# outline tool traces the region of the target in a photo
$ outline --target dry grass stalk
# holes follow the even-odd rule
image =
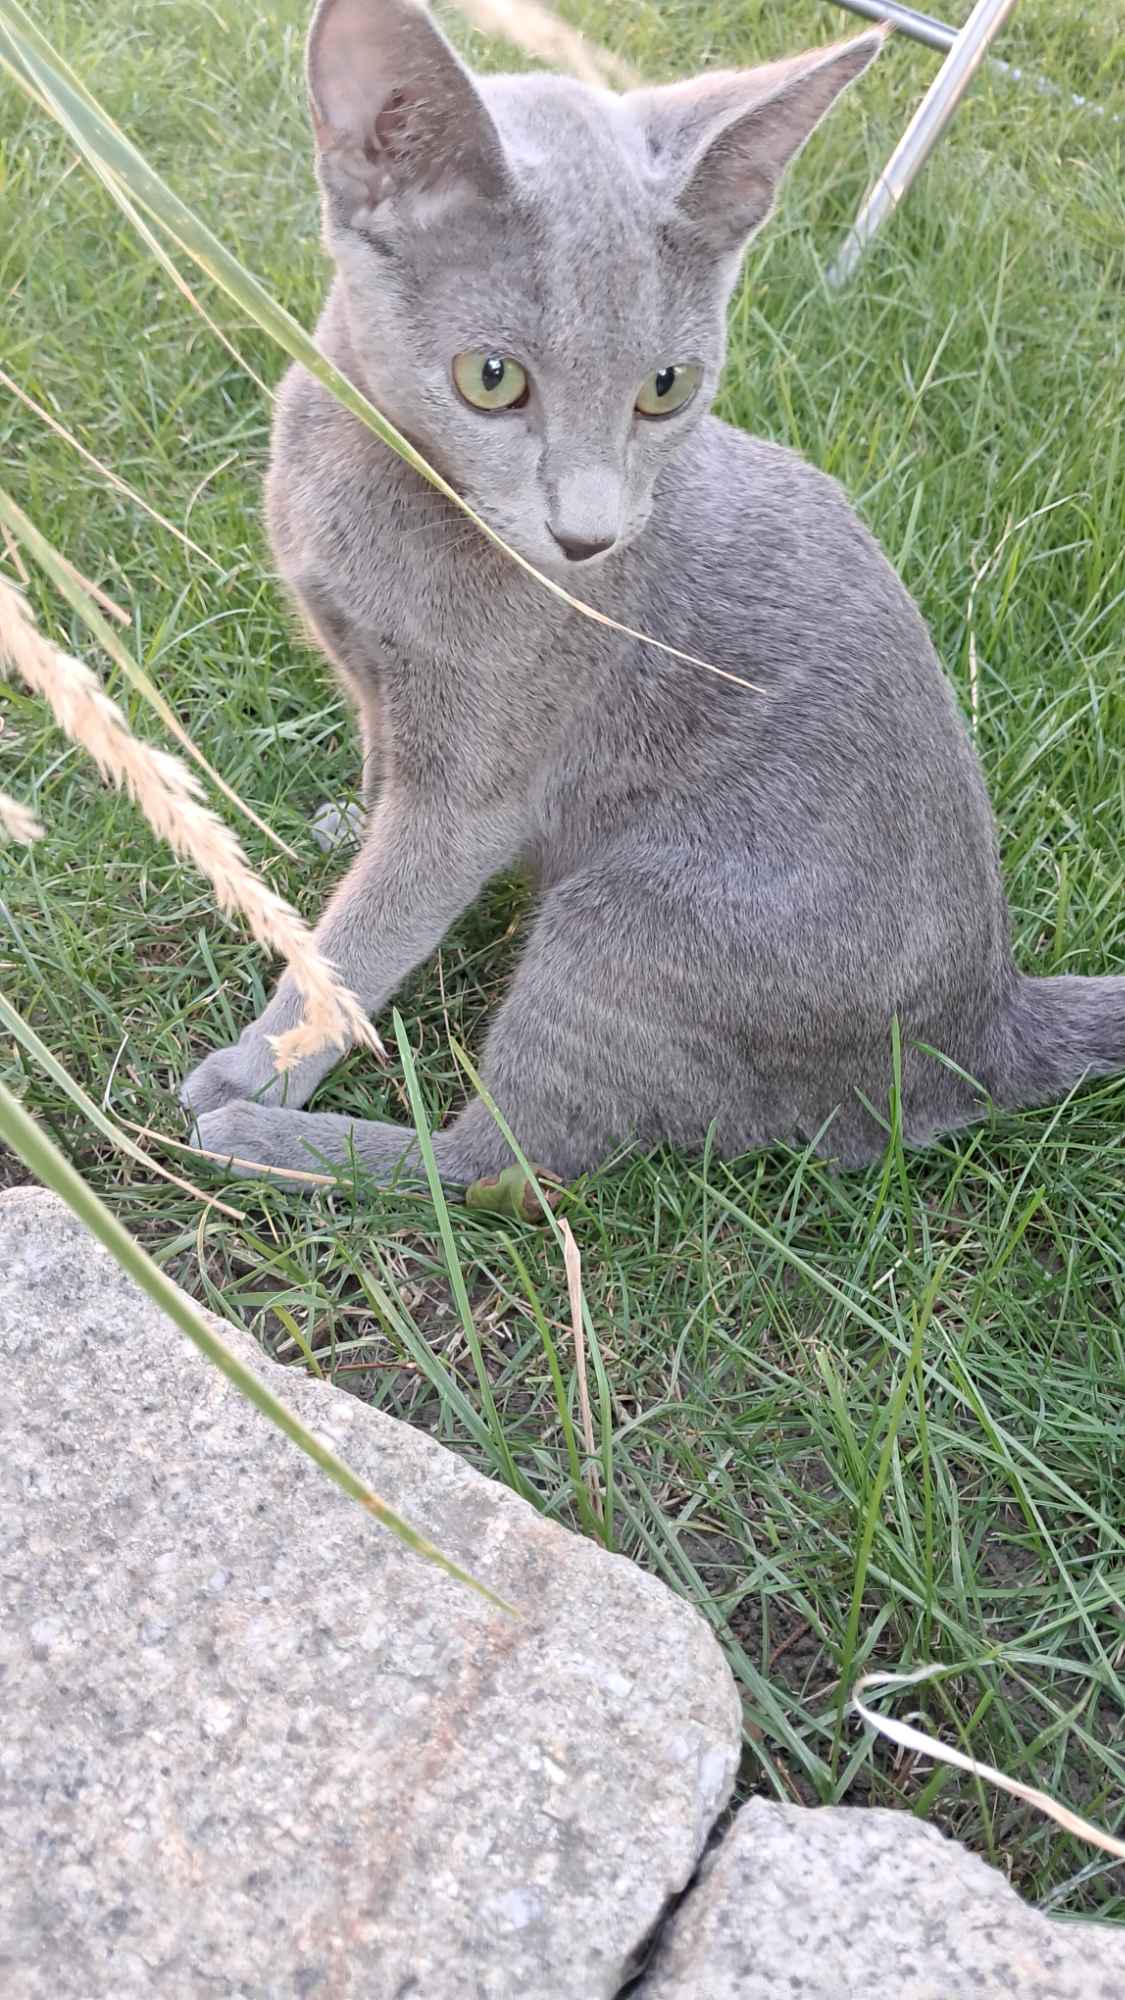
[[[78,590],[86,594],[119,625],[127,629],[130,624],[129,615],[106,591],[84,575],[71,562],[56,551],[56,556],[63,570],[70,578]]]
[[[566,70],[588,84],[603,87],[609,80],[627,88],[638,80],[628,63],[604,48],[591,44],[574,28],[536,0],[457,0],[458,9],[481,34],[498,36],[537,59]]]
[[[0,385],[9,391],[116,489],[180,541],[185,547],[213,569],[222,575],[222,565],[148,502],[84,445],[48,410],[31,396],[4,370],[0,367]],[[88,582],[83,580],[86,589],[99,597],[99,601],[122,623],[128,624],[127,615]]]
[[[382,1055],[382,1046],[359,1004],[317,949],[310,931],[294,910],[252,872],[235,834],[202,801],[202,785],[180,760],[133,737],[117,704],[106,695],[92,669],[42,638],[19,592],[0,579],[0,655],[49,706],[64,733],[89,753],[104,776],[139,805],[153,830],[206,877],[224,914],[240,913],[262,947],[283,957],[304,1002],[304,1017],[296,1028],[274,1040],[275,1057],[281,1070],[323,1048],[362,1044]]]
[[[203,1159],[250,1170],[256,1178],[267,1179],[271,1176],[316,1187],[335,1188],[340,1185],[340,1176],[292,1168],[283,1169],[241,1156],[212,1151],[176,1138],[167,1133],[131,1120],[121,1119],[124,1124],[139,1137],[159,1143],[163,1147]]]
[[[974,1758],[909,1723],[877,1713],[859,1698],[868,1689],[913,1686],[934,1676],[941,1669],[931,1664],[906,1673],[881,1672],[864,1675],[852,1692],[852,1708],[867,1725],[902,1748],[963,1771],[1033,1806],[1073,1835],[1125,1861],[1125,1840],[1087,1821],[1043,1791],[1012,1778],[991,1765]]]
[[[44,829],[28,808],[4,792],[0,790],[0,835],[21,844],[30,845],[42,836]]]
[[[89,629],[102,648],[150,704],[170,732],[205,773],[208,779],[278,850],[295,862],[299,857],[238,795],[192,741],[170,704],[102,616],[94,599],[107,606],[118,621],[127,625],[130,619],[76,570],[73,565],[38,530],[9,494],[0,486],[0,521],[18,536]]]
[[[30,585],[30,576],[22,559],[19,547],[6,524],[0,521],[0,538],[2,538],[7,556],[13,567],[20,583],[27,589]]]
[[[110,616],[121,626],[127,627],[130,622],[129,616],[104,590],[82,574],[71,562],[55,550],[56,559],[78,589],[88,594]],[[23,589],[31,589],[31,576],[22,560],[19,545],[5,522],[0,518],[0,531],[8,557]],[[0,382],[4,372],[0,369]]]
[[[587,1460],[585,1475],[591,1503],[598,1520],[604,1518],[596,1465],[596,1447],[587,1378],[583,1306],[581,1254],[568,1220],[564,1216],[558,1223],[562,1235],[575,1356],[577,1385],[584,1446]]]

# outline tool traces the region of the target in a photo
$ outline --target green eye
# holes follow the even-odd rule
[[[667,364],[647,378],[638,393],[635,406],[638,414],[648,418],[661,418],[682,410],[695,395],[702,377],[702,369],[694,364]]]
[[[521,407],[527,400],[529,389],[528,378],[522,366],[510,357],[482,350],[460,353],[453,359],[452,368],[454,382],[463,399],[473,407],[485,411],[499,411]]]

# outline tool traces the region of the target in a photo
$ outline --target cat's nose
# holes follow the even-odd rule
[[[560,534],[548,523],[549,532],[570,562],[583,562],[601,554],[613,547],[616,537],[612,536],[604,539],[596,540],[583,539]]]

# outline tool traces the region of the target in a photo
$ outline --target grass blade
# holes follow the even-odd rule
[[[190,1182],[173,1173],[151,1157],[94,1102],[4,995],[0,991],[0,1021],[12,1036],[66,1094],[91,1125],[118,1149],[139,1165],[187,1193],[194,1199],[240,1223],[246,1219],[243,1212],[198,1189]]]
[[[109,484],[174,537],[191,553],[197,556],[221,576],[225,574],[222,565],[172,521],[164,515],[91,451],[49,411],[26,391],[4,369],[0,367],[0,385],[13,395],[33,414],[66,443]]]
[[[600,1535],[607,1549],[613,1547],[613,1515],[615,1499],[615,1478],[613,1454],[612,1400],[600,1345],[584,1294],[579,1284],[579,1296],[586,1341],[598,1388],[603,1482],[602,1498],[603,1520]],[[535,1170],[523,1151],[502,1112],[484,1083],[463,1045],[451,1036],[450,1046],[455,1059],[490,1114],[532,1187],[545,1219],[552,1231],[567,1267],[567,1236],[541,1186]]]
[[[454,1373],[432,1349],[414,1325],[408,1313],[398,1307],[378,1245],[373,1252],[379,1275],[354,1256],[346,1253],[347,1264],[376,1315],[384,1322],[424,1378],[434,1390],[444,1409],[453,1416],[487,1459],[495,1458],[495,1443],[487,1425],[458,1382]],[[534,1503],[534,1496],[525,1494]]]
[[[401,1017],[395,1009],[393,1023],[411,1111],[430,1194],[436,1214],[449,1279],[477,1379],[479,1394],[492,1446],[498,1457],[508,1484],[533,1504],[537,1504],[529,1485],[517,1467],[497,1411],[459,1259],[445,1195],[439,1175],[410,1043]]]
[[[505,1235],[503,1240],[539,1334],[551,1380],[554,1399],[563,1435],[573,1497],[579,1517],[586,1531],[599,1539],[603,1532],[601,1521],[593,1511],[583,1476],[582,1462],[557,1350],[542,1302],[527,1266],[514,1239]]]
[[[951,1259],[948,1254],[936,1268],[916,1313],[911,1352],[890,1399],[882,1444],[864,1511],[854,1570],[852,1591],[841,1659],[834,1764],[838,1755],[847,1700],[846,1685],[851,1676],[856,1654],[867,1577],[892,1457],[912,1384],[921,1371],[925,1336],[946,1270]]]

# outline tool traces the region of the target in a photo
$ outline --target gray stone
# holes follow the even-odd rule
[[[0,1199],[0,1676],[0,1988],[9,2000],[122,2000],[134,1995],[387,2000],[593,2000],[616,1993],[634,1952],[691,1872],[732,1783],[741,1732],[735,1688],[706,1624],[654,1579],[552,1524],[429,1439],[335,1391],[270,1365],[246,1336],[226,1335],[334,1449],[441,1546],[525,1611],[514,1623],[405,1551],[332,1487],[153,1309],[51,1197],[24,1187]]]
[[[1001,1875],[932,1827],[904,1813],[866,1808],[805,1809],[756,1800],[745,1806],[705,1864],[700,1880],[668,1924],[635,2000],[1108,2000],[1125,1996],[1125,1927],[1051,1921],[1024,1904]]]
[[[363,811],[358,802],[353,801],[340,805],[330,801],[322,804],[313,816],[310,827],[313,841],[322,852],[329,853],[340,849],[358,845],[363,825]]]

